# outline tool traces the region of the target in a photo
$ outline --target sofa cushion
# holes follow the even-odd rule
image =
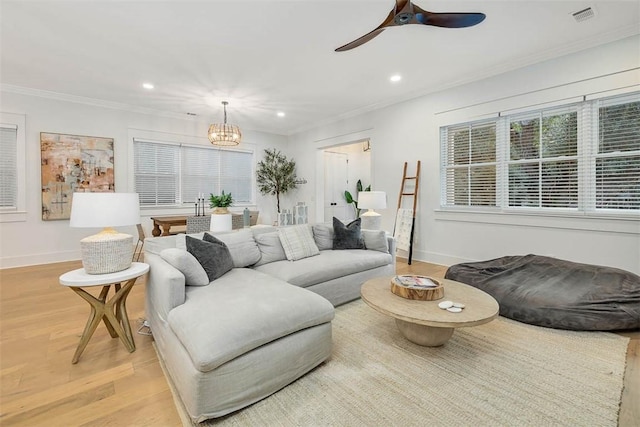
[[[319,250],[313,238],[311,227],[309,224],[300,224],[302,225],[297,225],[278,228],[278,234],[288,260],[293,261],[305,258],[319,254]]]
[[[284,261],[278,261],[256,267],[255,269],[286,281],[297,286],[305,287],[386,265],[392,263],[392,254],[375,251],[359,250],[322,250],[318,256],[302,259],[294,262]]]
[[[293,286],[275,278],[251,269],[233,269],[223,277],[205,287],[187,288],[186,302],[169,312],[168,321],[170,327],[188,352],[195,366],[199,371],[208,372],[225,363],[258,347],[298,331],[331,321],[334,315],[333,306],[327,300],[312,292]]]
[[[256,242],[261,253],[261,259],[253,266],[258,266],[272,262],[286,260],[286,255],[277,231],[267,233],[254,235]]]
[[[251,266],[260,260],[261,254],[256,242],[251,231],[246,229],[236,231],[217,234],[205,233],[203,239],[207,240],[209,236],[213,236],[226,244],[233,260],[234,267],[239,268]]]
[[[333,250],[351,249],[365,249],[365,244],[361,232],[361,218],[358,218],[347,225],[343,224],[339,219],[333,217],[333,229],[334,231]]]
[[[367,250],[373,250],[382,252],[389,253],[388,241],[385,230],[361,230],[362,235],[364,240],[365,246]]]
[[[323,224],[314,224],[312,227],[313,235],[315,242],[317,246],[320,251],[325,250],[333,249],[333,245],[334,233],[332,225],[321,223]]]
[[[207,274],[209,281],[215,280],[229,271],[233,268],[233,261],[226,245],[222,242],[210,236],[217,241],[204,241],[187,235],[185,241],[187,247],[187,251],[191,253],[198,261],[202,266]]]
[[[168,248],[160,251],[160,256],[167,262],[182,273],[185,277],[185,284],[191,286],[207,286],[210,282],[207,273],[197,259],[192,254],[185,250],[176,248]]]

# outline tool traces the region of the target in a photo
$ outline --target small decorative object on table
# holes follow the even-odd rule
[[[399,275],[393,277],[391,280],[391,292],[401,297],[409,299],[428,301],[440,299],[444,297],[444,288],[440,282],[435,279],[429,277],[416,275]]]

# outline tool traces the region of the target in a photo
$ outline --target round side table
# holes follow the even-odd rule
[[[67,272],[59,277],[60,284],[69,287],[90,304],[91,312],[80,341],[72,360],[73,364],[77,363],[82,353],[101,320],[103,321],[112,338],[119,337],[129,352],[135,351],[135,345],[126,310],[126,299],[137,278],[148,272],[149,264],[133,262],[130,268],[118,272],[105,274],[87,274],[83,268]],[[97,299],[82,288],[102,285],[102,289]],[[115,285],[115,294],[107,302],[107,296],[112,284]]]

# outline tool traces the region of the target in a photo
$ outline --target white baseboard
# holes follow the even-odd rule
[[[478,261],[473,259],[463,258],[451,255],[431,252],[425,251],[420,251],[414,250],[412,256],[412,260],[431,263],[440,265],[449,266],[460,263],[473,262]],[[408,251],[398,250],[397,252],[397,256],[403,258],[408,258]]]
[[[21,256],[9,256],[0,258],[0,269],[45,264],[68,261],[81,260],[81,255],[79,250],[75,250],[73,251],[67,251]]]

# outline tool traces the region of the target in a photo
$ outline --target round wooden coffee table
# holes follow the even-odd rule
[[[393,294],[390,289],[390,283],[391,277],[382,277],[366,281],[361,287],[361,295],[364,302],[377,311],[395,318],[396,323],[401,333],[410,341],[423,346],[440,346],[447,342],[456,328],[475,326],[489,322],[499,315],[499,305],[495,299],[483,291],[459,282],[445,279],[438,279],[444,287],[444,298],[432,301],[411,300]],[[459,313],[449,312],[438,307],[438,303],[448,300],[465,304],[465,308]]]

